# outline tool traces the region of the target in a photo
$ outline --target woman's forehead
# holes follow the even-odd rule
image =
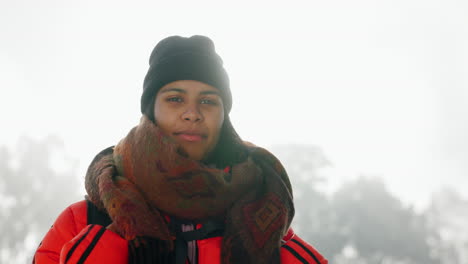
[[[197,81],[185,80],[183,81],[178,81],[172,82],[163,86],[159,91],[158,94],[166,93],[171,92],[189,94],[189,93],[193,94],[197,94],[206,95],[211,94],[215,95],[220,96],[220,91],[214,87],[208,84]]]

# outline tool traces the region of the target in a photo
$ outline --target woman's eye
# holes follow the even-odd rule
[[[183,101],[181,97],[169,97],[171,98],[167,98],[166,101],[171,102],[181,102]]]
[[[203,104],[217,105],[217,102],[215,100],[207,99],[202,99],[201,102]]]

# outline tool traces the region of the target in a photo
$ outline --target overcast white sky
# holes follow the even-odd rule
[[[384,177],[391,190],[406,201],[420,205],[426,203],[430,193],[441,185],[451,185],[466,193],[468,165],[468,2],[459,0],[314,1],[107,1],[0,0],[0,145],[14,146],[21,134],[40,138],[53,133],[64,140],[67,152],[80,160],[80,174],[99,150],[116,143],[139,121],[139,99],[150,53],[155,44],[165,36],[202,34],[212,37],[230,75],[234,104],[231,114],[235,126],[243,138],[262,146],[291,143],[319,145],[335,166],[328,177],[342,180],[361,174],[374,174]]]

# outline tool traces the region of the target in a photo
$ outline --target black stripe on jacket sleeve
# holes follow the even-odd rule
[[[70,258],[71,257],[78,246],[90,232],[94,227],[96,225],[91,225],[90,227],[85,233],[72,247],[67,254],[65,261],[66,264]]]
[[[283,245],[282,247],[284,247],[286,249],[299,260],[303,263],[305,264],[309,264],[309,262],[308,262],[297,252],[292,248],[291,247],[287,245]]]
[[[320,262],[316,256],[305,246],[301,243],[295,239],[292,239],[292,241],[296,243],[298,245],[305,251],[314,259],[317,264],[320,264]]]
[[[77,264],[82,264],[87,258],[96,245],[99,240],[102,236],[106,230],[106,229],[103,225],[96,235],[83,254],[80,258]]]

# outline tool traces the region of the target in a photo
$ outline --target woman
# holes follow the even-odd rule
[[[228,76],[211,40],[203,35],[186,38],[174,36],[162,40],[153,50],[141,100],[142,117],[139,125],[134,128],[115,146],[104,150],[96,156],[89,167],[85,183],[87,193],[86,200],[71,205],[58,218],[43,240],[35,255],[35,263],[200,263],[328,263],[325,259],[311,246],[295,235],[290,226],[294,213],[290,181],[280,162],[266,150],[242,141],[234,130],[229,119],[232,102]]]

